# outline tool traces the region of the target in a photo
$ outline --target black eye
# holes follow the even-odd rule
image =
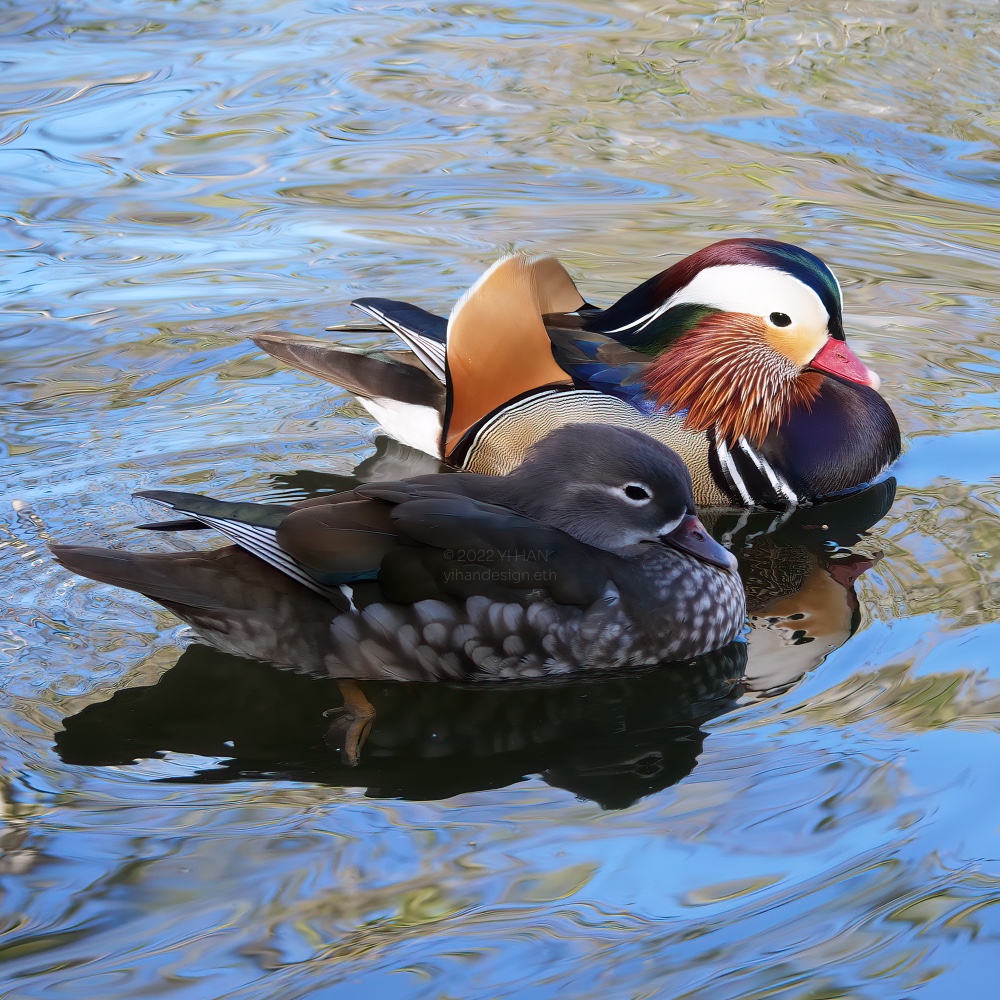
[[[787,314],[780,312],[772,312],[769,317],[770,322],[775,326],[780,327],[786,327],[791,325],[792,320]]]
[[[629,484],[624,487],[623,491],[628,499],[635,501],[648,500],[651,495],[648,490],[641,486],[636,484]]]

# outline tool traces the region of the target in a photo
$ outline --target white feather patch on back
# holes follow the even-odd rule
[[[442,414],[432,407],[407,403],[386,397],[368,398],[357,397],[359,401],[389,435],[407,446],[424,452],[436,458],[440,458],[440,442],[442,431]]]

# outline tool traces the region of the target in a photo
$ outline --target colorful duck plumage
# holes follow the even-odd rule
[[[560,425],[581,422],[607,423],[642,431],[678,450],[691,472],[698,505],[789,506],[831,498],[876,480],[900,454],[899,430],[891,410],[877,392],[878,378],[855,357],[844,340],[840,286],[825,263],[801,248],[771,240],[731,238],[704,248],[643,283],[605,310],[588,305],[558,261],[514,256],[498,261],[460,300],[447,321],[410,304],[384,299],[359,299],[356,304],[399,335],[412,352],[362,352],[307,338],[265,333],[253,338],[266,352],[351,390],[392,435],[453,465],[488,474],[505,473],[516,466],[532,443]]]

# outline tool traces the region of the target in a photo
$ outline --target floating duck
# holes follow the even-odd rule
[[[853,582],[874,560],[847,551],[891,507],[895,483],[891,478],[824,506],[771,513],[715,509],[705,515],[710,531],[738,555],[752,629],[746,638],[702,657],[655,671],[577,674],[555,683],[547,677],[534,684],[384,684],[401,676],[400,664],[389,659],[386,674],[359,683],[331,677],[332,618],[341,612],[330,600],[235,545],[209,551],[147,555],[68,548],[69,564],[92,577],[151,594],[195,628],[199,639],[153,689],[129,689],[69,720],[56,748],[72,763],[129,762],[165,749],[233,757],[225,773],[242,781],[261,766],[261,752],[275,757],[263,770],[272,776],[294,758],[297,776],[342,783],[319,737],[325,728],[327,745],[340,751],[344,763],[359,767],[352,781],[394,795],[447,796],[483,779],[491,788],[542,770],[563,786],[605,803],[631,801],[631,784],[660,788],[672,772],[675,749],[692,748],[684,767],[693,766],[701,736],[695,728],[679,742],[676,728],[728,709],[743,692],[764,697],[787,689],[854,633],[860,621]],[[376,452],[348,476],[302,472],[274,477],[275,497],[328,495],[351,492],[361,484],[439,473],[439,462],[383,436],[376,439]],[[170,738],[161,725],[156,746],[148,743],[141,718],[150,713],[162,719],[180,713]],[[203,522],[187,519],[155,526],[209,531]],[[364,763],[360,752],[364,738],[377,752]],[[225,780],[223,771],[213,767],[212,780]],[[413,676],[422,676],[420,663],[411,663]],[[587,784],[600,775],[601,790]]]
[[[831,271],[817,256],[792,245],[765,239],[729,239],[708,246],[643,283],[605,310],[588,305],[563,267],[553,258],[507,257],[497,262],[460,300],[447,320],[404,302],[368,297],[354,303],[401,337],[412,351],[362,351],[307,337],[268,333],[253,338],[269,354],[350,390],[392,436],[451,465],[483,474],[505,474],[522,461],[529,447],[556,427],[577,422],[599,422],[642,431],[677,450],[690,470],[697,504],[786,507],[829,499],[877,480],[901,452],[895,416],[878,392],[879,378],[856,358],[844,340],[841,288]]]
[[[450,472],[394,482],[368,483],[352,491],[292,505],[234,503],[168,490],[137,494],[207,525],[333,605],[323,627],[332,639],[325,658],[329,677],[408,680],[518,678],[566,674],[588,668],[607,670],[692,658],[730,643],[744,627],[746,604],[734,557],[708,534],[694,513],[690,476],[677,454],[639,432],[605,425],[575,424],[557,429],[529,449],[523,463],[505,477]],[[201,630],[221,613],[220,588],[212,575],[223,555],[186,553],[146,554],[56,544],[51,550],[61,563],[79,574],[134,589],[166,605]],[[238,628],[267,628],[246,615]]]

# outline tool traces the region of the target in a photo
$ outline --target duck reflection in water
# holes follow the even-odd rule
[[[779,695],[847,641],[859,627],[861,616],[854,583],[878,562],[882,553],[863,554],[852,551],[864,534],[887,514],[895,498],[896,479],[889,478],[851,495],[813,507],[796,508],[780,515],[762,512],[702,512],[707,528],[736,554],[745,588],[750,625],[748,663],[743,681],[747,694],[758,698]]]
[[[702,723],[729,710],[739,698],[747,645],[738,641],[692,662],[630,672],[626,675],[460,685],[446,682],[358,682],[376,718],[356,763],[343,753],[344,728],[329,727],[322,709],[339,701],[338,683],[322,675],[322,656],[293,663],[306,674],[275,670],[272,665],[291,664],[291,650],[270,663],[253,662],[195,642],[153,686],[127,689],[64,720],[64,731],[56,735],[56,751],[67,764],[92,766],[126,765],[175,753],[215,759],[182,776],[169,775],[162,781],[208,783],[287,780],[365,788],[369,796],[426,800],[509,786],[532,775],[609,809],[621,809],[682,779],[694,769],[705,738]]]
[[[684,777],[694,767],[705,735],[700,725],[735,706],[747,693],[772,694],[784,689],[850,636],[859,621],[853,583],[872,561],[843,552],[890,507],[896,485],[890,480],[844,500],[787,515],[713,513],[705,521],[738,553],[753,625],[748,648],[741,640],[689,662],[619,674],[471,685],[330,680],[330,603],[233,545],[208,553],[176,553],[177,565],[197,559],[205,593],[213,593],[214,608],[197,610],[160,600],[191,623],[213,649],[194,644],[154,687],[125,691],[66,720],[56,748],[67,763],[122,764],[172,751],[213,756],[226,761],[198,773],[193,780],[217,781],[283,777],[368,787],[368,794],[436,798],[471,790],[504,786],[531,773],[609,808],[621,808]],[[360,483],[429,473],[427,458],[382,438],[375,456],[361,465],[353,478],[300,473],[275,482],[281,496],[341,492]],[[346,706],[324,721],[323,708],[337,702],[337,683]],[[257,659],[307,676],[292,676],[236,657]],[[249,619],[268,627],[251,630],[236,624]],[[170,523],[173,528],[194,528],[189,521]]]

